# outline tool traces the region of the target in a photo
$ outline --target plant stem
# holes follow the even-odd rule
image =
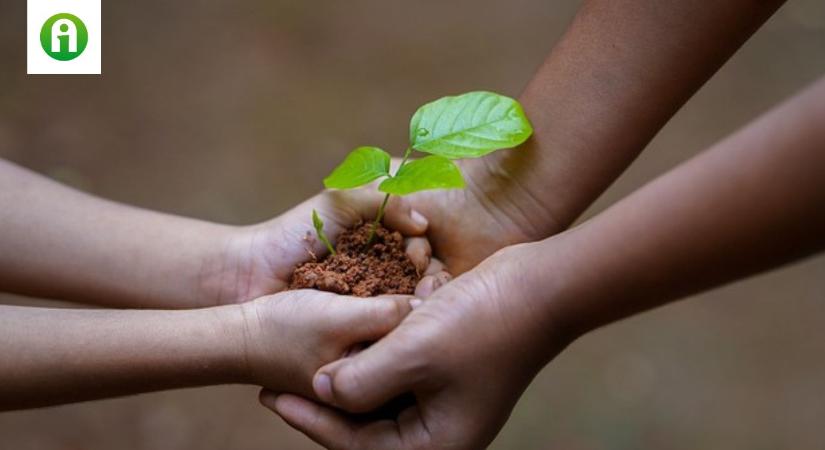
[[[368,240],[366,245],[369,246],[374,239],[376,232],[378,226],[383,218],[384,212],[385,212],[385,208],[390,198],[390,194],[386,194],[382,203],[378,211],[376,219],[373,221],[371,229]]]
[[[376,231],[378,226],[381,222],[383,218],[386,206],[390,198],[390,194],[386,194],[381,205],[378,210],[376,218],[373,223],[371,229],[366,245],[369,246],[374,239]],[[400,172],[401,168],[405,165],[409,158],[412,152],[412,148],[410,145],[405,151],[404,156],[395,174],[396,175]],[[391,177],[395,175],[391,175]]]
[[[405,151],[403,159],[396,172],[396,174],[400,171],[401,167],[403,167],[406,163],[410,156],[412,152],[412,148],[410,145]]]
[[[326,236],[326,235],[322,233],[318,234],[318,235],[320,239],[325,245],[328,250],[332,256],[335,256],[337,253],[334,247]]]

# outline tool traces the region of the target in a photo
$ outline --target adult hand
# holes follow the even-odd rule
[[[314,379],[315,394],[325,402],[352,413],[368,412],[404,393],[413,392],[417,404],[404,410],[393,420],[359,421],[336,409],[293,395],[278,395],[264,390],[261,402],[276,412],[291,425],[322,445],[336,449],[448,449],[483,449],[497,434],[522,392],[544,364],[568,344],[571,338],[551,315],[542,310],[550,293],[526,291],[524,280],[534,270],[530,265],[534,243],[507,248],[499,252],[478,267],[441,288],[409,315],[406,320],[386,337],[358,355],[335,362],[321,369]]]
[[[821,146],[825,131],[815,119],[825,114],[825,79],[766,114],[751,125],[652,182],[579,227],[541,242],[508,248],[437,292],[386,338],[360,354],[326,366],[314,378],[313,389],[321,400],[352,412],[368,411],[402,393],[413,392],[417,405],[402,412],[396,419],[359,424],[330,409],[295,397],[264,395],[262,400],[293,425],[325,445],[336,448],[481,448],[491,441],[525,386],[540,368],[577,335],[628,316],[793,261],[825,249],[823,203],[825,199],[825,181],[820,173],[825,161]],[[764,236],[782,236],[781,246]],[[741,170],[741,160],[749,158],[749,170]],[[743,199],[761,199],[758,207]]]
[[[429,223],[427,235],[434,253],[452,275],[459,275],[471,269],[500,249],[506,246],[540,239],[560,231],[565,227],[542,202],[515,181],[523,170],[520,153],[534,151],[530,142],[521,148],[504,151],[505,157],[489,157],[476,160],[465,160],[460,163],[467,187],[460,190],[442,190],[426,191],[404,197],[411,207],[425,216]]]

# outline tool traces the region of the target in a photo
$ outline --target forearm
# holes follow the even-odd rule
[[[526,88],[520,99],[535,128],[534,137],[519,149],[494,154],[472,165],[469,169],[490,175],[472,188],[482,190],[538,240],[565,229],[618,177],[676,111],[747,39],[784,2],[780,0],[759,1],[743,0],[716,2],[699,2],[679,0],[652,3],[635,0],[591,0],[586,2],[565,34]]]
[[[546,272],[534,274],[541,285],[537,290],[560,293],[548,303],[554,315],[577,330],[585,331],[626,316],[805,256],[825,248],[825,147],[825,129],[821,126],[825,111],[825,83],[825,79],[711,149],[656,180],[582,226],[539,244],[536,249],[548,266],[559,275],[549,280]]]
[[[219,258],[229,227],[135,208],[96,198],[60,185],[22,168],[0,160],[0,262],[0,291],[55,298],[120,307],[150,307],[179,308],[200,306],[215,301],[202,289],[204,273],[218,268],[212,267]]]
[[[0,410],[37,407],[174,388],[246,381],[242,327],[243,319],[239,305],[182,311],[120,310],[74,310],[0,306]]]

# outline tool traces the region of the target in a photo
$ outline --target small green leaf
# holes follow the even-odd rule
[[[410,141],[413,148],[420,151],[443,156],[452,159],[479,157],[497,150],[517,146],[529,138],[533,131],[531,125],[519,103],[514,99],[494,93],[479,91],[456,96],[447,96],[425,105],[418,109],[411,120],[410,129]]]
[[[450,160],[441,156],[433,155],[409,162],[402,166],[394,177],[384,180],[379,186],[379,190],[389,194],[404,195],[423,190],[447,188],[463,188],[465,184],[459,168]]]
[[[383,176],[388,176],[390,167],[390,155],[381,149],[376,147],[358,147],[350,153],[340,165],[334,169],[332,173],[324,179],[325,188],[342,189],[349,189],[361,186]]]
[[[313,224],[315,229],[318,234],[322,234],[323,230],[324,224],[322,220],[319,216],[316,210],[313,209],[312,214],[312,218]]]
[[[316,231],[318,237],[325,245],[331,254],[334,255],[337,253],[331,243],[325,234],[323,230],[324,224],[322,220],[314,208],[312,212],[312,217],[313,225]]]

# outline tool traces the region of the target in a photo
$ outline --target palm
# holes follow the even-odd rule
[[[324,191],[272,220],[245,228],[227,241],[223,254],[215,267],[207,268],[207,281],[213,285],[211,291],[219,292],[216,303],[238,303],[282,291],[288,287],[291,274],[296,266],[316,256],[323,256],[327,251],[324,245],[315,237],[311,221],[312,209],[317,210],[325,222],[325,231],[333,242],[338,234],[361,220],[372,220],[383,197],[378,191],[365,189],[350,191]],[[409,204],[394,200],[387,208],[385,219],[386,224],[408,236],[421,235],[426,229],[426,225],[416,225],[410,216]],[[426,266],[429,256],[428,246],[417,246],[418,249],[427,248],[426,254],[408,252],[416,264]]]
[[[527,240],[526,236],[508,219],[497,214],[484,206],[484,200],[479,199],[478,195],[469,190],[451,190],[449,191],[431,191],[413,195],[409,199],[414,208],[426,216],[429,221],[428,238],[433,248],[434,255],[444,263],[451,274],[457,275],[469,270],[500,248],[508,244]]]

